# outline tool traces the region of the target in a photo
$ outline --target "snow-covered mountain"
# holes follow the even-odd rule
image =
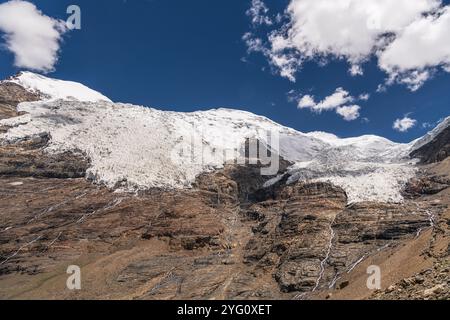
[[[322,132],[303,133],[280,125],[264,117],[238,110],[224,109],[187,113],[162,111],[146,107],[113,102],[101,94],[77,83],[51,79],[28,72],[6,81],[18,84],[29,90],[41,93],[43,101],[22,103],[17,108],[26,115],[0,121],[0,126],[10,127],[8,131],[0,135],[1,143],[10,143],[33,136],[48,133],[51,138],[46,150],[53,154],[68,151],[81,152],[87,155],[92,163],[87,175],[97,182],[112,187],[120,186],[129,190],[153,188],[188,188],[200,173],[223,167],[225,163],[235,161],[241,157],[240,151],[247,138],[257,139],[269,145],[283,157],[293,163],[286,174],[290,175],[288,184],[299,180],[318,181],[328,181],[345,189],[351,202],[367,201],[402,202],[401,189],[416,172],[415,162],[407,157],[420,141],[409,144],[399,144],[377,136],[366,136],[344,139]],[[267,132],[276,132],[279,136],[279,145],[270,142]],[[279,176],[271,182],[279,180]]]
[[[48,101],[61,99],[65,99],[83,101],[89,101],[93,102],[100,101],[106,101],[111,102],[111,100],[103,95],[79,83],[48,78],[41,75],[30,72],[20,72],[17,76],[13,77],[6,81],[7,82],[15,83],[23,87],[31,92],[35,92],[41,94],[42,99]]]

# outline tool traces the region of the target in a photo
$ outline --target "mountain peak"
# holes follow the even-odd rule
[[[56,100],[60,99],[67,100],[74,100],[86,102],[92,102],[103,101],[112,102],[109,98],[96,91],[91,89],[84,85],[76,82],[60,80],[47,77],[42,75],[27,71],[22,71],[5,81],[6,82],[16,83],[31,92],[40,94],[44,100]]]

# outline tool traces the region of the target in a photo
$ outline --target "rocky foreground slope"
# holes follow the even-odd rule
[[[228,110],[219,110],[208,113],[176,114],[112,104],[107,98],[78,85],[69,86],[72,93],[55,89],[62,83],[46,80],[44,87],[40,76],[29,74],[0,84],[0,167],[0,297],[10,299],[35,298],[62,299],[442,299],[449,299],[449,258],[450,190],[449,127],[442,125],[428,136],[409,145],[398,145],[377,137],[342,139],[319,133],[305,134],[274,124],[267,119]],[[217,142],[211,137],[227,130],[238,137],[256,129],[278,128],[281,132],[279,171],[269,176],[261,175],[261,164],[250,164],[246,141],[240,141],[247,164],[219,163],[213,158],[207,165],[188,166],[188,161],[174,166],[166,156],[167,145],[176,146],[185,132],[173,132],[200,118],[210,139],[205,143],[212,149],[235,144],[233,140]],[[74,292],[66,288],[68,265],[79,265],[82,272],[82,289]],[[366,288],[367,268],[370,264],[380,266],[382,274],[381,291]],[[148,125],[148,136],[138,137],[129,125],[133,120],[145,131]],[[149,151],[141,151],[143,145],[148,146],[149,137],[157,138]],[[123,154],[122,144],[133,143],[133,147]],[[268,145],[262,133],[252,137]],[[146,124],[144,115],[150,115],[155,122]],[[417,166],[411,158],[420,158],[423,164]]]

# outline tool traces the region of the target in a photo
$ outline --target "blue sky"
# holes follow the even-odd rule
[[[373,57],[363,65],[365,75],[356,77],[350,75],[348,71],[349,65],[345,59],[330,59],[324,67],[313,60],[306,61],[296,73],[296,83],[281,77],[262,54],[256,53],[248,54],[246,45],[242,38],[245,33],[264,34],[266,30],[253,27],[246,12],[250,6],[250,0],[197,0],[193,1],[173,0],[82,0],[72,1],[37,0],[32,2],[47,16],[66,20],[66,8],[73,3],[79,5],[82,12],[82,28],[65,33],[55,70],[47,76],[81,82],[116,101],[144,105],[166,110],[185,111],[204,110],[219,107],[227,107],[245,110],[266,116],[282,124],[305,132],[317,130],[331,132],[343,137],[371,134],[380,135],[399,142],[408,142],[426,133],[429,129],[423,128],[422,123],[436,123],[439,119],[450,115],[450,73],[439,71],[414,93],[404,85],[396,84],[387,87],[386,92],[376,92],[378,85],[383,84],[387,76],[377,65],[377,59]],[[323,112],[319,114],[306,109],[298,110],[296,102],[288,100],[288,92],[313,95],[318,101],[330,95],[341,86],[354,97],[367,92],[371,97],[366,101],[357,101],[360,108],[360,119],[347,122],[334,112]],[[0,77],[5,78],[22,69],[14,66],[14,54],[3,48],[0,52]],[[406,115],[417,120],[417,125],[404,133],[393,130],[393,121]],[[282,12],[288,4],[288,0],[265,1],[271,13]]]

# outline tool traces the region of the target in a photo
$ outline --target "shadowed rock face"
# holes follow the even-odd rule
[[[81,155],[70,154],[50,155],[45,150],[49,137],[44,136],[0,147],[0,298],[103,299],[280,299],[304,298],[324,289],[347,286],[339,280],[367,257],[387,247],[395,247],[414,239],[430,226],[430,216],[438,216],[445,207],[421,201],[424,194],[439,194],[449,185],[428,176],[422,177],[407,188],[411,199],[402,204],[362,203],[347,205],[347,196],[342,189],[327,183],[297,183],[287,186],[285,178],[268,188],[262,186],[270,177],[261,176],[259,165],[227,166],[222,170],[201,174],[191,190],[151,190],[136,194],[120,193],[91,183],[84,178],[90,162]],[[65,289],[67,266],[80,265],[82,272],[82,291],[74,292]],[[435,186],[425,179],[434,179]],[[287,168],[284,164],[279,175]]]
[[[442,161],[443,160],[450,156],[450,127],[448,127],[440,133],[434,140],[411,153],[411,158],[417,158],[421,159],[422,163],[428,164]]]

